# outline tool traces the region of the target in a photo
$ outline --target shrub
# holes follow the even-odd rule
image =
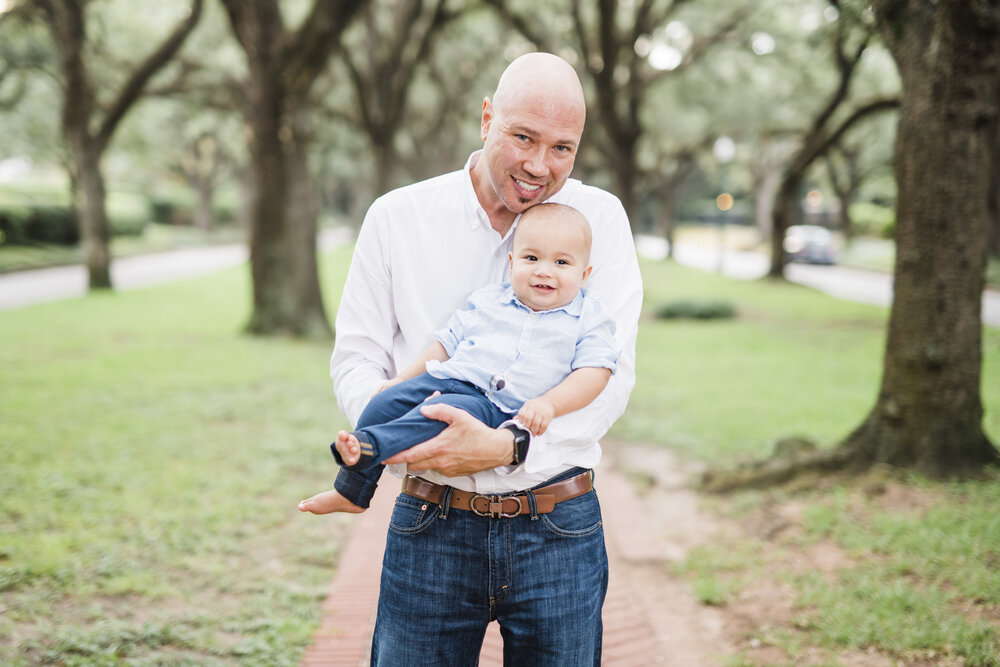
[[[657,308],[655,314],[658,319],[697,319],[701,320],[714,319],[730,319],[736,316],[736,309],[731,303],[722,301],[689,301],[683,300],[667,303]]]
[[[151,216],[154,221],[165,224],[186,226],[192,224],[195,205],[195,197],[193,192],[190,188],[168,187],[157,191],[152,197],[151,206]]]
[[[78,228],[70,204],[68,194],[61,188],[42,186],[32,186],[23,188],[17,187],[0,188],[0,229],[3,233],[5,244],[19,245],[35,243],[51,243],[69,245],[75,244],[78,240]]]
[[[64,187],[55,185],[33,185],[0,187],[0,243],[14,245],[25,245],[35,243],[46,243],[64,245],[73,245],[79,242],[79,226],[70,201],[70,195]],[[143,194],[115,191],[108,193],[106,205],[111,235],[116,236],[141,234],[151,217],[151,207],[148,198]]]
[[[875,235],[882,238],[893,238],[895,222],[895,215],[892,208],[884,206],[871,202],[856,202],[850,206],[850,215],[855,228],[855,232],[862,235]]]
[[[108,194],[106,204],[108,219],[112,236],[140,235],[152,217],[152,208],[149,198],[142,194],[117,191]]]

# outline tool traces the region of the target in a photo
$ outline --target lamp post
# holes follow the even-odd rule
[[[716,272],[721,274],[723,272],[725,255],[725,229],[727,212],[732,209],[734,202],[732,194],[727,191],[728,181],[728,166],[735,154],[735,143],[729,136],[721,136],[713,143],[713,153],[720,166],[722,191],[716,198],[716,205],[720,213],[718,225],[718,254]]]

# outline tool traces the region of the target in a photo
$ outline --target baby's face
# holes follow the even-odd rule
[[[558,215],[546,215],[546,219],[534,220],[518,229],[515,238],[513,251],[510,256],[512,289],[523,304],[535,311],[547,310],[566,305],[574,299],[590,273],[588,243],[578,224],[564,220]]]

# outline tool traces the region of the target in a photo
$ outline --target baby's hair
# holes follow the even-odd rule
[[[523,227],[526,221],[530,223],[536,219],[540,221],[546,217],[558,217],[564,221],[576,223],[579,227],[583,235],[586,249],[590,252],[592,241],[592,234],[590,225],[586,217],[578,210],[568,205],[557,203],[542,203],[529,208],[522,214],[515,232],[515,241],[517,231]]]

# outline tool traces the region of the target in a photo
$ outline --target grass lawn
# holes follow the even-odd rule
[[[317,623],[348,519],[306,517],[296,510],[296,501],[330,485],[336,469],[327,449],[331,433],[344,425],[333,400],[327,369],[331,344],[255,339],[238,334],[249,314],[249,282],[245,266],[206,278],[147,289],[48,304],[0,314],[0,458],[3,462],[0,508],[0,664],[296,664]],[[328,294],[338,295],[350,250],[326,258]]]
[[[330,485],[335,469],[325,445],[342,422],[326,374],[331,344],[255,339],[237,333],[248,318],[249,284],[245,266],[203,278],[148,289],[83,298],[0,313],[0,480],[0,664],[296,664],[314,629],[350,519],[303,517],[295,508],[296,501]],[[900,661],[988,665],[1000,624],[1000,482],[946,483],[887,481],[889,493],[872,493],[864,484],[822,483],[815,489],[753,492],[705,500],[707,506],[738,525],[748,525],[776,507],[795,507],[794,527],[780,533],[727,533],[693,554],[679,571],[707,604],[735,608],[757,581],[776,581],[792,589],[793,616],[747,632],[747,643],[778,647],[791,665],[818,650],[830,656],[871,647]],[[886,310],[838,301],[798,286],[737,282],[664,263],[644,263],[647,311],[676,298],[724,300],[735,304],[739,317],[723,321],[643,321],[639,336],[640,376],[628,412],[614,427],[616,437],[668,446],[686,457],[720,465],[766,456],[776,438],[794,433],[830,446],[858,424],[876,397]],[[988,329],[983,387],[987,431],[1000,442],[1000,332]],[[351,250],[345,249],[324,256],[324,282],[332,314]],[[820,547],[837,553],[837,568],[788,567]],[[732,664],[769,664],[749,649],[729,658]]]
[[[729,664],[895,664],[1000,665],[1000,470],[981,482],[933,483],[919,478],[886,476],[878,472],[858,481],[811,479],[798,487],[704,499],[707,507],[732,525],[708,546],[695,550],[681,569],[701,599],[739,616],[768,590],[788,590],[786,617],[758,618],[742,639],[745,648]],[[874,403],[880,376],[886,309],[840,301],[792,284],[743,283],[669,264],[648,262],[643,265],[647,311],[680,299],[732,303],[740,315],[732,320],[692,321],[646,319],[639,330],[639,377],[627,413],[612,429],[618,437],[659,443],[693,459],[724,466],[769,456],[778,437],[797,435],[831,447],[858,425]],[[983,401],[986,411],[985,428],[995,443],[1000,442],[1000,330],[987,328],[984,337]],[[864,661],[869,650],[892,662]]]

